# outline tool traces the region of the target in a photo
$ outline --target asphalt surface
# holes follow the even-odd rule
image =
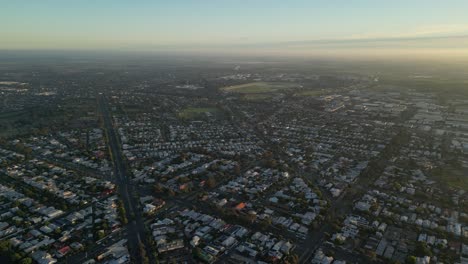
[[[137,197],[137,193],[134,187],[131,183],[131,179],[127,173],[127,165],[124,160],[117,135],[114,127],[106,98],[101,95],[98,100],[99,109],[102,116],[105,130],[108,141],[108,145],[112,160],[114,172],[115,182],[118,187],[118,192],[122,201],[127,214],[128,224],[126,225],[127,233],[128,245],[131,256],[135,263],[143,263],[139,251],[139,244],[143,243],[151,264],[155,261],[151,252],[151,247],[148,242],[147,235],[145,228],[144,219],[138,207],[139,203]]]

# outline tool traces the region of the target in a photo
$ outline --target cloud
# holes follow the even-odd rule
[[[468,35],[468,24],[438,24],[434,25],[429,25],[410,28],[404,31],[392,32],[371,32],[359,34],[354,34],[349,37],[349,39],[378,39],[382,38],[387,39],[391,38],[395,39],[400,38],[405,38],[428,37],[445,37],[461,35]]]
[[[468,24],[445,24],[441,25],[434,25],[421,27],[415,30],[412,34],[415,36],[444,36],[449,35],[468,34]]]

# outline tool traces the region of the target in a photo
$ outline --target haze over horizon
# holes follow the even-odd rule
[[[271,1],[257,0],[241,3],[234,1],[196,1],[192,0],[163,2],[159,1],[142,1],[137,4],[129,1],[83,1],[69,2],[49,0],[45,1],[10,1],[2,3],[0,14],[0,50],[98,50],[127,51],[224,54],[341,57],[379,57],[383,56],[398,57],[468,57],[468,2],[456,0],[446,1],[398,1],[387,2],[366,0],[352,1],[306,1],[302,0],[284,1],[275,0]]]
[[[468,0],[65,0],[0,0],[0,264],[153,264],[160,263],[215,264],[230,263],[267,264],[353,263],[392,264],[468,263]]]

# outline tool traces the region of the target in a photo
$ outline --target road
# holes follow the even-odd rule
[[[141,263],[143,262],[139,253],[139,246],[141,242],[144,246],[150,261],[150,263],[154,263],[154,258],[152,254],[150,254],[152,250],[148,242],[147,235],[145,228],[144,219],[138,207],[139,204],[135,194],[137,193],[134,187],[131,183],[131,179],[127,173],[127,165],[123,158],[123,156],[114,126],[113,127],[112,117],[109,111],[107,100],[102,94],[98,97],[99,110],[103,120],[105,132],[108,140],[109,151],[111,155],[115,178],[115,182],[118,188],[118,192],[123,203],[129,222],[126,227],[128,236],[128,244],[130,252],[136,263]]]

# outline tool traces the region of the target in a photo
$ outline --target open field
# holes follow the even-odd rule
[[[458,98],[461,95],[468,96],[468,80],[454,79],[445,79],[441,78],[423,79],[399,78],[390,79],[388,78],[380,81],[383,84],[391,85],[395,87],[402,87],[414,89],[420,92],[433,92],[448,99]]]
[[[253,94],[268,93],[272,93],[280,91],[285,89],[289,89],[294,88],[299,86],[296,84],[291,83],[261,82],[251,82],[253,83],[249,83],[240,85],[230,86],[222,88],[221,89],[222,91],[239,93],[244,94]]]
[[[317,97],[325,94],[326,92],[322,90],[302,90],[295,93],[294,94],[295,97],[309,97],[307,96]]]
[[[7,137],[39,132],[44,132],[53,129],[57,126],[62,126],[66,124],[79,123],[84,120],[91,119],[95,120],[94,115],[87,114],[93,110],[94,100],[78,100],[76,101],[64,101],[62,108],[44,106],[39,106],[18,111],[0,112],[0,137]]]
[[[450,188],[462,189],[466,191],[468,191],[468,175],[463,169],[453,168],[445,168],[443,169],[439,169],[433,173],[433,176],[434,180],[438,181],[441,185],[444,185]]]
[[[213,107],[189,107],[184,109],[183,109],[178,113],[178,117],[182,119],[191,119],[203,116],[206,116],[207,113],[215,115],[219,110],[217,108]]]
[[[269,93],[259,93],[257,94],[252,93],[248,94],[244,94],[242,97],[243,100],[252,101],[257,101],[268,100],[273,98],[273,94]]]

